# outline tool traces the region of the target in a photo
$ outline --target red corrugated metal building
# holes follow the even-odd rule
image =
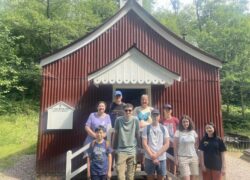
[[[65,162],[66,152],[70,150],[74,151],[82,147],[86,134],[84,130],[84,125],[90,112],[96,111],[95,105],[100,99],[111,103],[113,91],[119,89],[124,92],[124,102],[133,102],[137,105],[140,94],[145,93],[149,94],[151,105],[158,108],[162,111],[163,104],[168,103],[173,104],[173,114],[179,118],[182,114],[187,114],[191,116],[195,123],[197,132],[201,136],[204,130],[204,124],[209,121],[213,121],[217,126],[219,135],[223,135],[222,119],[220,106],[221,102],[219,71],[222,65],[220,61],[214,57],[189,44],[171,32],[158,22],[139,5],[133,0],[129,0],[124,7],[119,10],[115,15],[91,33],[79,40],[44,58],[41,60],[42,72],[42,86],[41,107],[37,154],[37,173],[54,173],[59,174],[65,172]],[[72,108],[72,126],[64,128],[56,127],[55,122],[60,122],[60,119],[53,122],[53,118],[50,114],[49,109],[64,104]]]

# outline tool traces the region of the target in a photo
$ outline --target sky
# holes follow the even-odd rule
[[[155,6],[156,9],[160,7],[163,8],[171,9],[172,5],[171,7],[171,1],[169,0],[155,0],[156,3],[155,4],[156,8]],[[192,0],[180,0],[181,4],[181,6],[186,6],[184,5],[190,4],[194,1]]]
[[[170,0],[155,0],[155,9],[159,8],[163,8],[172,9],[171,2]],[[193,0],[180,0],[181,6],[182,9],[185,5],[193,3]],[[248,2],[248,9],[250,12],[250,0]]]

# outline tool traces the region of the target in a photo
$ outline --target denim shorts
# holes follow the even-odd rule
[[[159,165],[155,165],[152,160],[145,158],[145,171],[147,174],[148,175],[154,175],[156,171],[157,175],[163,176],[166,176],[166,160],[164,160],[160,161],[160,164]]]

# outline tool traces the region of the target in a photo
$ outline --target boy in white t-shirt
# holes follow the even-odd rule
[[[147,179],[154,179],[155,173],[156,171],[157,175],[158,180],[162,179],[163,180],[166,175],[166,150],[168,149],[169,145],[169,134],[167,129],[163,125],[159,123],[160,118],[160,114],[159,110],[155,109],[151,111],[152,120],[152,124],[147,126],[143,129],[142,140],[143,138],[143,146],[146,152],[145,153],[145,171],[147,174]]]

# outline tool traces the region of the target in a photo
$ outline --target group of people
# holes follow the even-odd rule
[[[117,174],[118,180],[133,180],[138,156],[142,151],[144,155],[141,159],[142,166],[147,175],[147,179],[154,179],[156,174],[158,180],[164,179],[167,173],[167,169],[174,173],[177,168],[181,178],[185,180],[194,179],[198,179],[199,173],[199,163],[202,170],[203,180],[220,180],[225,173],[225,154],[226,148],[221,138],[217,136],[214,123],[207,123],[205,127],[205,134],[199,143],[192,119],[188,115],[184,115],[179,119],[172,116],[172,107],[169,103],[164,105],[164,116],[161,120],[160,111],[157,109],[149,106],[149,98],[145,94],[141,96],[141,106],[134,108],[132,104],[122,102],[122,91],[115,91],[114,98],[114,102],[110,104],[109,113],[105,113],[107,106],[105,102],[100,101],[97,106],[97,112],[91,113],[85,125],[85,129],[88,135],[85,141],[85,144],[91,143],[87,153],[87,160],[88,166],[87,175],[91,180],[111,178],[111,173],[112,165],[115,161],[115,167]],[[167,159],[166,151],[174,157],[174,163]],[[109,134],[111,128],[115,129],[111,137]]]

